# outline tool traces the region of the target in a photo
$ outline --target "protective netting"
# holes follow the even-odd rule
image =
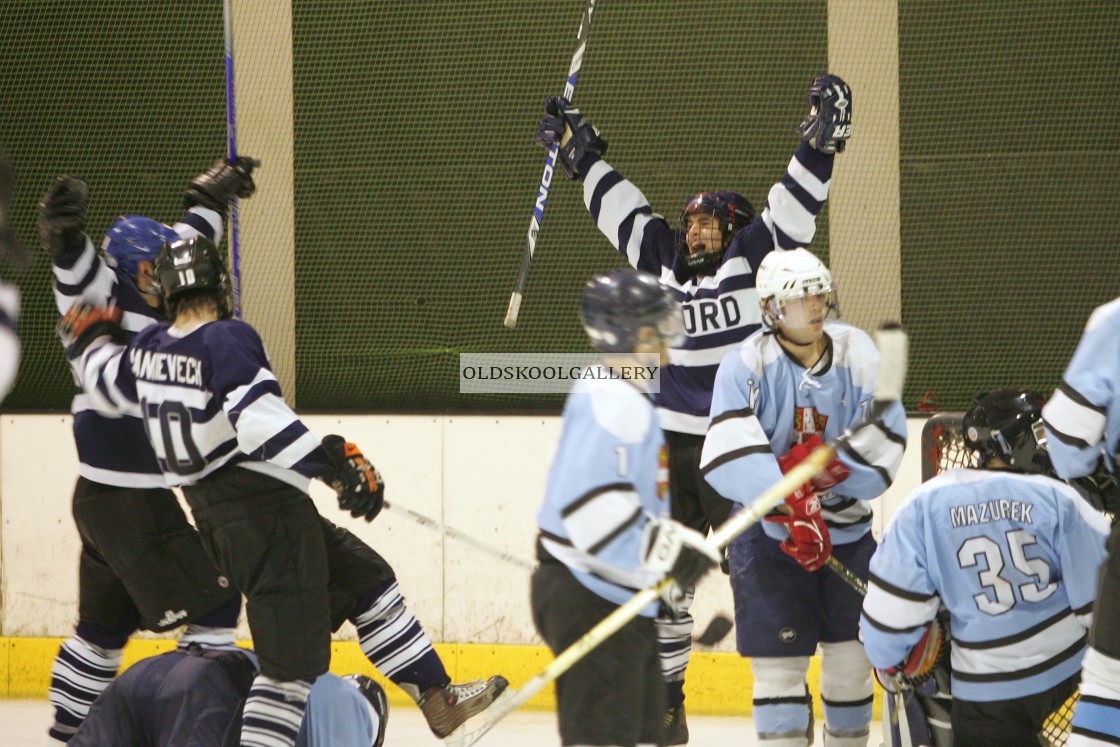
[[[502,326],[545,156],[531,141],[545,96],[562,88],[584,2],[292,0],[292,72],[239,97],[267,101],[287,92],[294,104],[294,189],[295,221],[294,297],[295,324],[286,342],[269,342],[275,360],[284,344],[294,349],[296,402],[302,409],[455,412],[556,410],[560,395],[459,395],[459,352],[579,352],[586,348],[575,310],[583,282],[592,272],[623,264],[587,216],[580,186],[556,177],[517,330]],[[929,390],[941,408],[964,407],[978,390],[1013,385],[1052,389],[1092,307],[1116,295],[1120,150],[1102,97],[1120,87],[1114,40],[1120,36],[1120,9],[1111,0],[1070,4],[921,3],[906,0],[898,5],[902,319],[913,335],[907,407]],[[0,4],[5,40],[0,58],[0,137],[19,169],[15,224],[26,242],[34,243],[35,201],[56,173],[75,170],[94,186],[90,231],[97,235],[121,212],[147,213],[169,222],[179,216],[182,185],[224,151],[225,123],[221,3],[111,3],[104,0],[27,0]],[[657,211],[671,218],[700,189],[727,188],[742,192],[760,208],[795,147],[809,79],[829,67],[829,2],[709,0],[599,0],[575,99],[611,144],[606,159],[641,187]],[[56,339],[47,260],[14,275],[24,290],[24,368],[5,409],[64,409],[72,388]],[[273,50],[255,41],[251,19],[237,28],[236,53],[266,65]],[[875,276],[883,265],[852,245],[845,272]],[[827,207],[812,248],[825,260],[843,248],[831,245]],[[282,277],[265,264],[244,282],[284,292]],[[273,13],[285,4],[234,0],[235,13]],[[871,54],[890,40],[871,30],[860,42]],[[871,185],[846,184],[856,212]],[[858,139],[860,80],[853,79]],[[257,319],[273,313],[263,300]]]

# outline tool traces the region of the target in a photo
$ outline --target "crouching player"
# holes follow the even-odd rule
[[[285,403],[259,336],[250,326],[231,318],[229,275],[214,244],[203,236],[166,243],[155,260],[155,274],[169,322],[145,327],[127,347],[114,341],[121,333],[114,307],[76,307],[63,319],[63,331],[73,341],[67,352],[93,408],[141,416],[167,483],[182,487],[204,545],[220,569],[247,598],[247,615],[260,667],[244,708],[242,745],[293,745],[311,683],[328,669],[331,633],[348,619],[357,627],[363,652],[379,670],[417,700],[434,735],[445,739],[469,717],[484,710],[507,685],[504,678],[453,685],[430,641],[402,599],[391,566],[379,555],[350,533],[319,516],[307,493],[310,478],[322,479],[337,490],[340,507],[369,522],[382,510],[384,485],[380,475],[355,446],[334,435],[319,441]]]
[[[241,713],[259,667],[255,653],[234,647],[223,650],[191,646],[138,661],[101,693],[70,743],[71,747],[148,747],[152,746],[197,747],[236,747],[240,743]],[[341,677],[328,673],[321,675],[311,687],[295,747],[383,747],[389,708],[383,688],[364,674]]]
[[[538,569],[533,575],[531,589],[534,622],[552,652],[559,654],[642,588],[655,584],[668,574],[676,581],[664,595],[667,606],[682,611],[688,606],[684,592],[719,561],[716,547],[696,531],[669,518],[666,444],[644,382],[610,376],[612,371],[639,364],[634,354],[659,355],[663,364],[670,346],[679,344],[683,331],[681,311],[670,290],[647,273],[626,269],[601,274],[588,281],[580,312],[592,346],[604,354],[597,377],[580,377],[565,403],[561,441],[548,478],[545,502],[539,512]],[[556,683],[562,745],[611,745],[619,747],[665,744],[665,689],[661,674],[655,622],[659,605],[653,604],[570,668]]]
[[[979,396],[964,418],[965,446],[979,454],[979,468],[948,470],[913,491],[891,521],[871,562],[871,576],[860,625],[868,657],[888,680],[898,674],[904,661],[913,661],[912,648],[937,636],[927,634],[940,606],[947,609],[952,640],[952,731],[955,744],[995,747],[1036,744],[1045,719],[1077,689],[1099,569],[1104,560],[1108,522],[1069,486],[1055,479],[1042,436],[1042,397],[1023,390],[1005,390]]]

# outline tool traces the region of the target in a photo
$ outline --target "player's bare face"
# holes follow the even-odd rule
[[[722,247],[723,236],[718,219],[710,214],[697,214],[691,216],[686,236],[686,241],[690,255],[719,251]]]
[[[157,309],[160,305],[160,299],[155,288],[155,280],[153,263],[145,261],[138,263],[138,271],[135,280],[138,289],[149,306]]]
[[[785,336],[796,343],[809,344],[822,339],[824,332],[824,323],[829,311],[830,294],[817,294],[778,302],[780,313],[780,325]]]

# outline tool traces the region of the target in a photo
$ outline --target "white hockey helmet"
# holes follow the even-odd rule
[[[785,322],[785,311],[787,302],[799,300],[811,296],[823,296],[830,310],[834,310],[832,278],[830,270],[814,255],[803,247],[791,250],[774,250],[767,254],[760,264],[756,277],[756,287],[761,301],[764,322],[769,326],[774,326],[779,322]]]

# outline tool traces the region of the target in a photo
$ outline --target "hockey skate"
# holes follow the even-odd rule
[[[481,679],[459,684],[452,683],[441,687],[432,687],[420,694],[415,686],[405,684],[401,685],[416,701],[434,735],[441,740],[449,736],[468,719],[484,711],[508,686],[508,681],[500,675],[496,675],[485,681]]]
[[[688,745],[689,737],[684,703],[680,705],[667,709],[664,720],[666,741],[666,746]]]

